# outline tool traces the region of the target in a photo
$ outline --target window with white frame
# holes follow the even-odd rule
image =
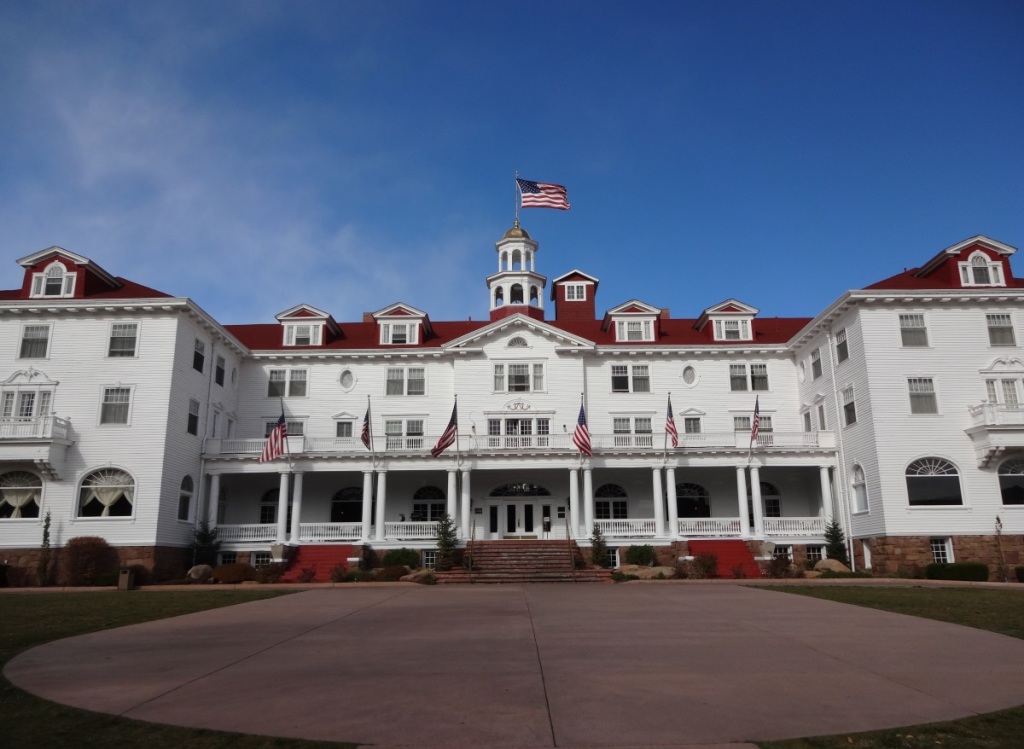
[[[47,324],[32,324],[23,326],[19,354],[20,359],[39,359],[47,357],[51,326]]]
[[[648,365],[626,365],[612,364],[611,378],[612,392],[650,392],[650,373]]]
[[[820,355],[820,349],[817,348],[812,351],[810,356],[812,376],[812,380],[816,380],[822,376],[822,367]]]
[[[111,323],[108,350],[108,357],[136,357],[138,330],[138,323],[134,322]]]
[[[194,344],[193,368],[200,373],[204,371],[205,361],[205,357],[206,343],[196,337]]]
[[[751,387],[751,391],[768,391],[769,387],[767,367],[766,363],[754,363],[750,365]]]
[[[386,450],[414,450],[422,449],[424,445],[424,420],[420,418],[389,418],[384,420],[384,429],[386,440]]]
[[[209,429],[209,436],[212,438],[216,438],[219,436],[219,432],[221,412],[218,410],[214,409],[211,415]]]
[[[506,418],[490,418],[487,423],[488,437],[488,446],[510,448],[546,447],[550,446],[550,418],[546,417],[529,418],[515,417]]]
[[[735,392],[748,390],[747,372],[747,368],[745,364],[730,364],[729,368],[730,380],[730,389]]]
[[[809,545],[805,547],[805,555],[808,562],[814,562],[821,561],[824,557],[824,547],[820,545]]]
[[[132,389],[124,386],[103,387],[100,414],[100,424],[128,424]]]
[[[493,387],[495,392],[539,392],[544,390],[545,372],[545,367],[543,363],[508,362],[493,365]]]
[[[419,323],[400,323],[390,322],[388,323],[381,323],[380,328],[381,334],[380,343],[387,345],[405,345],[416,344],[418,340]]]
[[[734,431],[739,432],[750,432],[751,428],[751,416],[733,416],[734,427]]]
[[[777,518],[782,517],[781,508],[781,498],[776,496],[772,497],[763,497],[764,513],[764,517],[769,518]]]
[[[425,395],[425,367],[389,367],[386,371],[386,395]]]
[[[817,409],[818,427],[819,431],[827,431],[826,409],[824,403],[818,405]]]
[[[252,554],[252,566],[256,568],[267,566],[273,563],[273,557],[271,552],[267,551],[254,551]]]
[[[1007,378],[1002,380],[989,379],[985,381],[987,394],[989,403],[998,404],[1014,409],[1019,406],[1019,388],[1017,379]]]
[[[352,420],[340,420],[336,422],[336,437],[343,439],[352,439],[354,432],[354,425]]]
[[[437,558],[437,549],[423,549],[421,553],[422,555],[422,565],[424,569],[435,569]]]
[[[951,539],[947,537],[932,537],[930,540],[930,547],[933,563],[944,564],[953,562],[953,556]]]
[[[39,477],[31,473],[23,471],[11,471],[0,475],[0,520],[9,520],[39,518],[41,501],[42,481]]]
[[[836,341],[836,349],[837,359],[840,363],[848,359],[849,353],[846,328],[837,331],[835,339]]]
[[[565,291],[565,297],[566,301],[586,301],[586,284],[580,283],[564,283]]]
[[[506,345],[507,348],[529,348],[529,344],[526,339],[520,336],[515,336],[508,341]]]
[[[914,377],[907,379],[910,402],[910,409],[912,414],[938,414],[936,395],[933,378]]]
[[[653,443],[652,418],[648,416],[617,416],[612,419],[614,446],[619,447],[651,447]]]
[[[92,472],[84,478],[79,492],[78,517],[130,517],[133,513],[133,508],[135,489],[134,479],[125,471],[113,468],[106,468]]]
[[[684,434],[698,434],[702,433],[702,420],[700,416],[684,416]]]
[[[605,484],[598,487],[594,494],[595,498],[595,519],[602,519],[607,520],[628,518],[628,496],[625,490],[618,484]]]
[[[773,550],[773,559],[777,559],[792,560],[792,547],[789,545],[776,545]]]
[[[1010,314],[1002,313],[995,313],[993,314],[986,314],[986,319],[989,341],[992,346],[1015,346],[1015,334]]]
[[[322,324],[316,323],[289,323],[284,325],[284,346],[311,346],[320,345],[322,341]]]
[[[991,260],[985,253],[979,251],[972,254],[967,261],[958,263],[962,286],[1005,286],[1002,268],[1002,264],[998,261]]]
[[[218,552],[218,558],[219,564],[225,565],[228,564],[235,564],[237,561],[237,552],[231,551],[230,552],[224,551]]]
[[[959,475],[955,466],[947,460],[936,457],[926,457],[914,461],[906,468],[906,479],[909,506],[959,506],[964,505]]]
[[[307,393],[307,369],[272,369],[268,371],[268,397],[305,397]]]
[[[215,359],[215,383],[219,386],[224,386],[225,376],[226,362],[223,356],[218,355]]]
[[[190,476],[185,476],[182,481],[179,493],[177,516],[178,521],[189,521],[191,514],[191,509],[194,483]]]
[[[812,418],[812,413],[808,410],[802,413],[803,429],[804,433],[809,433],[813,431]]]
[[[643,320],[615,320],[616,342],[634,342],[653,341],[654,337],[653,332],[654,328],[653,324],[653,320],[647,319]]]
[[[304,422],[299,420],[286,420],[286,432],[288,436],[304,436]],[[271,433],[277,425],[277,420],[265,420],[264,438],[269,437]]]
[[[867,512],[869,507],[865,473],[861,465],[855,464],[852,471],[852,485],[854,497],[854,503],[853,512],[858,513]]]
[[[843,412],[846,426],[853,425],[857,420],[856,406],[854,396],[854,391],[852,385],[842,390],[843,404]]]
[[[773,423],[771,415],[759,414],[758,433],[758,444],[764,446],[773,445]]]
[[[769,390],[767,364],[761,363],[749,364],[749,380],[748,376],[748,364],[730,364],[730,390],[735,391],[765,391]]]
[[[719,341],[729,341],[750,340],[750,321],[746,319],[716,319],[713,324],[714,334],[714,340]]]
[[[15,387],[3,390],[0,399],[0,416],[4,422],[15,421],[30,421],[49,416],[53,393],[52,389]]]
[[[198,435],[199,414],[200,410],[200,403],[195,399],[190,399],[189,403],[187,421],[187,433],[194,435]]]
[[[906,314],[899,314],[899,321],[901,340],[903,347],[928,347],[928,336],[925,318],[923,314],[917,313],[908,313]]]
[[[48,266],[44,272],[33,275],[31,295],[33,298],[44,297],[54,297],[65,298],[73,296],[74,292],[77,273],[69,272],[59,261],[55,261]]]
[[[1024,459],[1018,458],[1012,458],[1001,464],[998,471],[1001,496],[1003,505],[1024,505]]]

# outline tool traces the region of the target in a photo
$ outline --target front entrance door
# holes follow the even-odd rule
[[[492,504],[488,507],[489,537],[493,539],[508,538],[540,538],[541,520],[538,514],[539,509],[536,503],[519,501],[505,501]]]

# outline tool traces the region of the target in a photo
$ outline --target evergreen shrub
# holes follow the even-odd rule
[[[65,580],[69,586],[116,585],[118,570],[118,558],[115,552],[103,538],[82,536],[69,539],[63,553]]]
[[[625,560],[627,564],[641,566],[652,566],[656,560],[654,547],[650,545],[631,545],[626,549],[625,556]]]
[[[977,562],[956,562],[952,563],[931,563],[925,569],[925,575],[926,579],[945,580],[972,581],[983,582],[989,580],[989,569],[986,564]]]
[[[421,567],[420,551],[407,548],[399,548],[386,551],[382,558],[382,566],[389,567],[398,565],[407,567],[411,569],[417,569]]]

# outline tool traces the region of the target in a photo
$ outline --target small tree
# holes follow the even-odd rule
[[[201,520],[195,530],[191,547],[193,565],[206,564],[212,567],[217,565],[217,556],[220,546],[219,529],[215,527],[211,529],[207,521]]]
[[[45,586],[49,584],[50,575],[51,551],[50,529],[51,523],[51,512],[48,510],[44,518],[42,541],[40,551],[37,570],[38,582],[40,586]]]
[[[847,551],[844,532],[837,520],[833,519],[825,528],[826,552],[827,557],[841,562],[849,568],[850,562]]]
[[[437,556],[434,568],[439,571],[448,571],[454,567],[455,553],[458,546],[458,535],[454,520],[449,514],[444,513],[438,521],[436,530],[437,544]]]
[[[591,553],[592,563],[598,566],[605,568],[609,568],[608,549],[607,544],[599,525],[595,522],[591,536]]]

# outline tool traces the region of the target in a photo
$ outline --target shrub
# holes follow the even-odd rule
[[[406,548],[388,550],[382,557],[382,564],[384,567],[397,566],[404,566],[414,570],[421,566],[420,554],[418,550]]]
[[[297,581],[301,583],[308,583],[313,582],[316,576],[316,568],[303,568],[297,577]]]
[[[956,562],[952,563],[931,563],[925,569],[926,579],[969,581],[987,581],[989,577],[989,570],[987,565],[979,562]]]
[[[1024,566],[1015,566],[1015,571],[1018,582],[1024,583]]]
[[[677,562],[674,569],[674,575],[675,579],[686,579],[690,577],[690,565],[685,562]]]
[[[278,582],[288,567],[288,563],[283,562],[272,563],[264,564],[256,569],[256,575],[255,579],[262,584],[270,584]],[[315,576],[315,569],[311,569],[312,576]]]
[[[375,580],[383,582],[396,582],[409,573],[407,569],[404,565],[392,565],[379,568],[375,572]]]
[[[625,556],[625,560],[627,564],[641,566],[652,566],[656,560],[654,547],[650,545],[631,545],[626,549]]]
[[[629,574],[618,571],[613,571],[612,576],[612,580],[617,583],[626,582],[633,580],[637,580],[640,578],[634,574]]]
[[[785,556],[771,558],[765,567],[765,576],[776,579],[788,578],[792,576],[791,566],[791,562],[789,558]]]
[[[608,556],[608,548],[602,532],[599,525],[595,523],[593,527],[591,538],[591,561],[593,565],[605,568],[610,567]]]
[[[333,583],[345,582],[348,571],[346,564],[337,564],[331,571],[329,579]]]
[[[418,583],[426,585],[436,585],[438,581],[436,576],[432,573],[428,573],[422,577],[417,580]]]
[[[717,577],[718,571],[718,560],[715,554],[705,552],[696,555],[689,565],[689,576],[696,579],[705,579]]]
[[[444,513],[439,519],[437,527],[437,553],[435,565],[435,569],[439,571],[450,571],[455,564],[455,554],[458,544],[458,533],[453,519],[448,513]]]
[[[236,584],[245,581],[252,581],[257,579],[257,571],[253,566],[247,563],[237,562],[235,563],[219,565],[212,570],[211,578],[219,582],[229,584]]]
[[[193,532],[193,539],[190,548],[194,565],[204,564],[212,566],[216,565],[220,544],[218,527],[210,528],[207,521],[203,519]]]
[[[831,559],[835,559],[841,562],[847,567],[851,566],[847,551],[844,532],[838,521],[834,519],[825,527],[826,551],[826,556]]]
[[[103,538],[82,536],[70,539],[64,550],[63,556],[66,582],[72,586],[85,586],[103,584],[116,585],[117,581],[118,560],[117,555]],[[113,575],[112,579],[108,576]]]

